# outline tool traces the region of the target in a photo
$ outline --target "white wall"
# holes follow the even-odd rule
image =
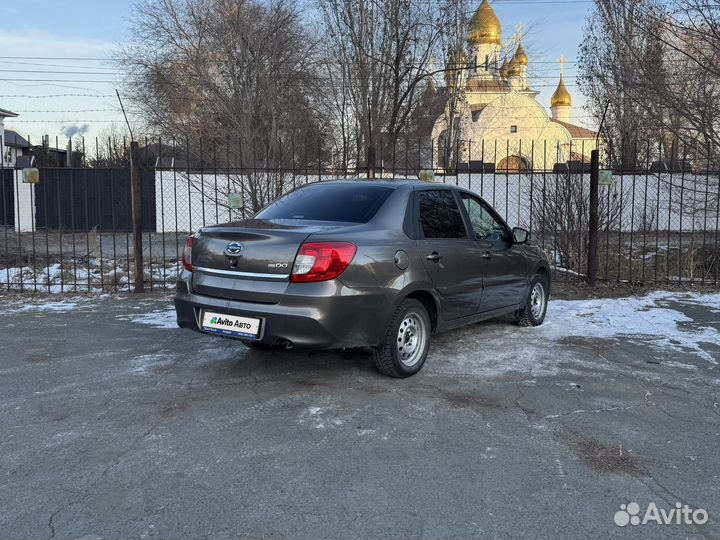
[[[35,184],[27,184],[22,182],[22,170],[16,170],[14,173],[14,202],[15,230],[22,232],[29,232],[33,230],[35,226],[35,198],[34,194],[35,188]]]
[[[195,232],[201,227],[241,219],[252,214],[251,198],[246,187],[252,179],[262,195],[267,191],[268,179],[272,185],[278,180],[274,178],[269,179],[261,171],[250,176],[242,176],[234,174],[207,172],[202,173],[167,170],[156,170],[155,183],[157,231],[170,232]],[[317,181],[317,175],[287,175],[282,178],[286,191],[292,189],[294,185]],[[243,193],[247,211],[231,210],[228,206],[228,193]]]
[[[5,161],[5,148],[4,143],[5,145],[4,136],[5,131],[4,128],[4,118],[0,116],[0,160],[2,160],[2,166],[4,167],[6,166]]]
[[[705,217],[705,175],[690,176],[686,174],[683,181],[680,174],[614,176],[613,186],[600,188],[600,195],[605,206],[609,195],[611,202],[610,206],[623,209],[619,226],[624,231],[641,230],[645,221],[651,222],[652,229],[680,231],[716,230],[718,179],[711,178],[708,200],[707,221]],[[228,180],[232,191],[240,189],[238,177],[225,174],[187,174],[170,171],[156,171],[157,230],[190,232],[204,226],[241,218],[242,213],[227,209]],[[531,206],[538,209],[542,204],[543,185],[546,198],[554,195],[559,176],[553,173],[526,175],[492,173],[437,177],[435,182],[456,184],[480,194],[512,226],[531,227]],[[295,177],[296,185],[319,180],[317,175]],[[588,193],[589,174],[585,174],[581,181],[579,176],[572,177],[583,182],[584,193]],[[679,206],[681,190],[683,194],[684,207]],[[285,183],[289,190],[293,186],[289,178]]]

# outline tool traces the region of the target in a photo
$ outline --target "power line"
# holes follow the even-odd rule
[[[106,112],[117,112],[117,109],[107,108],[105,109],[95,109],[73,110],[15,110],[14,112],[25,114],[36,113],[73,113]]]
[[[55,70],[30,70],[8,69],[0,69],[0,72],[9,73],[28,73],[51,74],[59,74],[68,75],[72,74],[91,75],[109,75],[113,73],[105,72],[79,71]]]
[[[17,78],[0,78],[0,81],[11,82],[34,82],[57,83],[87,83],[110,84],[115,84],[115,81],[101,80],[90,80],[68,79],[39,79]]]
[[[54,120],[27,120],[23,119],[21,120],[17,120],[17,123],[59,123],[63,124],[84,123],[92,124],[93,123],[112,123],[120,121],[118,120],[113,120],[91,119],[76,119]]]
[[[39,99],[53,98],[76,97],[83,97],[104,98],[115,97],[111,94],[95,94],[73,93],[68,93],[64,94],[58,94],[36,95],[14,94],[0,94],[0,97],[5,98]]]
[[[54,57],[32,56],[0,56],[0,59],[7,60],[49,60],[72,61],[109,61],[120,60],[117,58],[109,57],[103,58],[81,57]]]
[[[0,60],[0,64],[17,65],[22,65],[42,67],[54,67],[61,68],[65,67],[70,68],[86,69],[83,67],[78,65],[49,63],[45,62],[29,62],[6,60]],[[92,66],[87,66],[87,69],[93,69],[111,70],[115,70],[117,68],[94,65]]]

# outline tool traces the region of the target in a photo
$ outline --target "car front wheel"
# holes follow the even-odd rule
[[[382,345],[374,350],[374,356],[377,368],[382,373],[389,376],[400,378],[405,378],[413,375],[420,371],[427,357],[430,345],[431,323],[427,310],[421,302],[413,299],[407,299],[402,302],[395,312]]]
[[[534,326],[538,326],[542,324],[546,315],[549,296],[549,286],[547,278],[541,274],[537,274],[531,282],[529,293],[525,305],[517,313],[517,318],[519,325],[527,327]]]

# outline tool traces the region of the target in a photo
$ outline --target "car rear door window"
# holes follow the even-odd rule
[[[468,237],[460,210],[452,190],[428,190],[419,192],[419,210],[421,226],[425,238],[439,238],[450,239],[455,238],[464,239]]]

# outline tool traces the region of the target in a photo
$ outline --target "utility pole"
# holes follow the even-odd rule
[[[134,269],[135,275],[134,288],[134,292],[139,293],[144,293],[144,269],[142,235],[142,202],[141,179],[141,173],[139,161],[139,146],[137,141],[131,141],[130,146],[131,199],[132,205],[133,252],[134,254]]]
[[[599,154],[600,133],[603,127],[607,113],[610,104],[609,100],[606,105],[596,137],[596,144],[595,148],[591,153],[591,160],[589,214],[588,257],[587,280],[590,287],[595,288],[597,281],[597,266],[599,223],[599,175],[600,171]]]
[[[599,224],[599,152],[600,150],[596,149],[591,152],[590,189],[589,228],[588,263],[587,276],[587,280],[590,287],[595,287],[597,280],[597,263]]]
[[[131,140],[130,147],[130,167],[132,222],[133,238],[134,270],[135,275],[134,288],[135,293],[144,293],[144,269],[142,235],[142,198],[141,173],[139,159],[139,144],[135,139],[119,92],[116,88],[116,94],[127,125]]]

